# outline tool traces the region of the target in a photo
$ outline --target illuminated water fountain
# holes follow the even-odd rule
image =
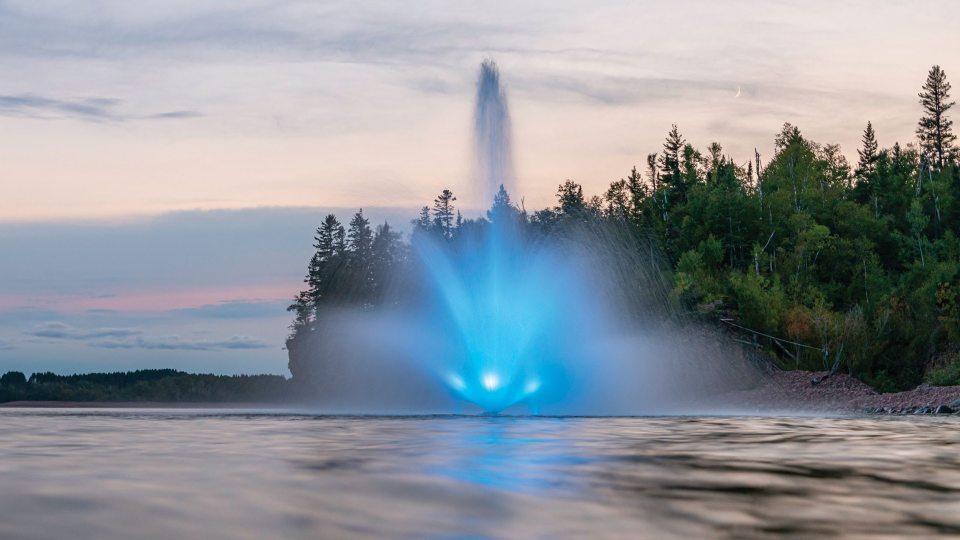
[[[490,414],[504,411],[552,414],[643,414],[681,411],[691,406],[692,400],[742,374],[726,363],[716,340],[681,323],[672,314],[655,250],[638,245],[622,220],[600,219],[590,215],[561,215],[562,227],[531,226],[527,218],[510,200],[506,188],[513,184],[509,113],[497,66],[487,61],[481,65],[475,115],[475,136],[479,193],[494,203],[485,220],[458,229],[456,234],[414,234],[411,240],[415,261],[401,280],[413,292],[382,308],[327,308],[304,343],[291,345],[291,357],[309,355],[323,407],[341,412],[456,412],[476,407]]]

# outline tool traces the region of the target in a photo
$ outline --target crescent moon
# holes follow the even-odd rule
[[[738,90],[736,96],[735,94],[735,98],[738,98],[740,96],[741,92],[741,89],[739,84],[738,86]]]

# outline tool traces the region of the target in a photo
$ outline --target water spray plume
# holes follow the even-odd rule
[[[502,185],[508,192],[514,188],[512,149],[510,116],[505,92],[500,84],[500,73],[495,61],[485,60],[481,65],[477,86],[474,134],[476,151],[477,169],[480,177],[478,184],[486,201],[491,201],[499,189]]]

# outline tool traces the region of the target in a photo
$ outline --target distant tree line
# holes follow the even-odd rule
[[[951,88],[941,67],[933,66],[919,95],[923,113],[917,128],[917,142],[880,149],[872,123],[867,122],[857,164],[849,163],[837,145],[814,143],[788,122],[776,136],[774,154],[765,164],[759,152],[744,162],[736,162],[715,142],[702,152],[686,142],[675,125],[669,132],[661,152],[647,155],[643,173],[634,167],[626,177],[612,183],[604,194],[586,198],[580,185],[569,180],[559,186],[557,206],[531,213],[514,206],[502,188],[486,219],[464,220],[454,207],[454,195],[447,189],[413,221],[413,236],[427,234],[456,243],[465,231],[486,227],[498,216],[508,215],[534,234],[559,234],[571,220],[616,220],[627,225],[637,238],[654,239],[671,264],[672,299],[679,310],[715,323],[727,318],[752,331],[747,336],[773,336],[784,341],[758,339],[756,343],[784,368],[845,371],[884,391],[907,387],[926,380],[935,384],[960,384],[960,159],[949,113]],[[294,352],[297,339],[317,325],[317,311],[334,302],[370,307],[395,301],[394,270],[413,261],[409,244],[386,223],[373,230],[360,211],[345,228],[330,214],[319,228],[304,290],[289,308],[295,315],[290,337],[291,370],[296,376]]]
[[[228,376],[205,374],[193,374],[170,369],[156,369],[109,373],[95,373],[76,375],[57,375],[53,373],[34,373],[28,378],[21,372],[12,371],[0,376],[0,402],[25,401],[129,402],[270,402],[285,401],[293,395],[291,381],[282,376],[274,375],[248,375]]]

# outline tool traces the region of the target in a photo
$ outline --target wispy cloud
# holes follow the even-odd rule
[[[62,100],[31,94],[22,94],[20,95],[0,95],[0,115],[7,116],[34,117],[39,118],[61,116],[100,121],[116,119],[115,108],[119,104],[119,100],[104,98],[88,98],[77,100]]]
[[[226,56],[242,61],[252,58],[277,57],[334,61],[384,63],[416,59],[435,62],[475,47],[471,44],[480,39],[509,46],[511,36],[524,38],[531,30],[531,24],[485,23],[469,17],[442,24],[435,18],[427,19],[409,10],[383,6],[369,10],[356,10],[353,3],[343,1],[318,4],[306,0],[239,5],[225,2],[190,8],[165,9],[162,5],[143,9],[139,17],[124,17],[122,3],[107,2],[104,7],[89,9],[79,5],[73,7],[68,16],[26,3],[16,6],[0,2],[0,49],[8,54],[31,57],[59,57],[118,58],[172,55],[193,57]]]
[[[182,339],[177,335],[152,338],[139,337],[134,340],[102,340],[90,342],[90,346],[112,349],[146,349],[203,351],[227,349],[232,350],[262,349],[271,347],[265,341],[247,336],[235,336],[227,340],[216,341],[202,340],[188,340]]]
[[[235,336],[225,340],[191,339],[183,339],[176,335],[153,337],[144,335],[142,330],[127,328],[104,328],[82,329],[57,321],[52,321],[39,324],[25,333],[31,336],[57,340],[84,341],[88,346],[112,349],[188,350],[195,351],[263,349],[272,346],[263,340],[244,335]],[[0,345],[6,342],[0,341]]]
[[[82,341],[86,340],[102,338],[123,338],[135,336],[142,334],[143,332],[139,330],[126,328],[106,328],[80,329],[64,323],[56,321],[51,321],[38,324],[25,333],[31,336],[55,339],[78,340]]]
[[[161,113],[147,116],[148,119],[186,119],[202,117],[202,113],[195,111],[183,110],[185,111],[174,111]]]
[[[16,347],[13,343],[8,340],[0,338],[0,350],[12,350],[16,348]]]
[[[34,94],[20,94],[18,95],[0,95],[0,116],[46,119],[71,118],[94,122],[116,122],[134,120],[169,119],[188,119],[203,116],[201,112],[185,110],[165,112],[139,116],[126,114],[119,110],[122,100],[107,98],[58,99]]]

